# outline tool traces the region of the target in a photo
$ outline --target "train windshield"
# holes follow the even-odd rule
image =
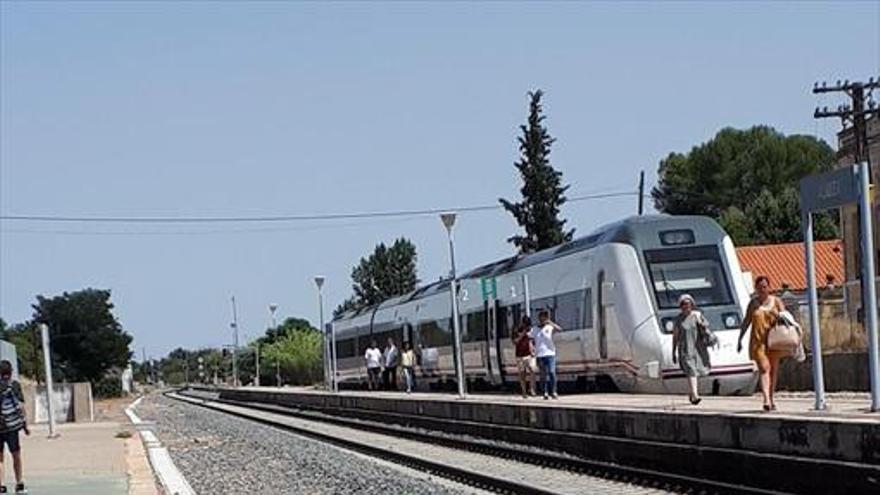
[[[732,304],[733,300],[724,268],[720,258],[718,248],[714,246],[696,246],[686,248],[662,249],[645,251],[645,257],[648,265],[651,281],[659,309],[677,308],[679,296],[686,293],[691,295],[699,306],[714,306]]]

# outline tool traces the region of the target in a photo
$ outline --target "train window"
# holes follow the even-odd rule
[[[513,329],[517,327],[522,317],[522,304],[514,304],[507,306],[498,306],[496,314],[496,332],[499,339],[507,338],[511,336]]]
[[[560,294],[555,297],[555,308],[554,321],[558,324],[565,330],[572,330],[582,328],[584,303],[583,291],[578,290]]]
[[[530,305],[531,319],[534,325],[538,323],[538,315],[541,310],[546,310],[550,312],[551,319],[555,319],[555,304],[554,297],[550,297],[540,298],[531,300]]]
[[[342,359],[354,357],[356,355],[357,345],[357,341],[356,336],[352,338],[344,339],[336,341],[336,353],[338,359]]]
[[[463,332],[462,337],[463,342],[471,342],[486,341],[486,311],[475,311],[462,316],[466,324],[461,327],[467,330]]]
[[[538,315],[541,310],[549,311],[551,319],[561,326],[564,331],[592,327],[592,309],[590,301],[591,292],[588,288],[586,297],[584,290],[571,291],[553,296],[532,300],[530,309],[533,324],[538,324]]]
[[[440,320],[430,320],[419,322],[418,329],[421,344],[426,347],[438,347],[451,345],[451,318]]]
[[[677,230],[661,231],[659,235],[660,235],[661,244],[665,246],[683,245],[696,243],[693,230],[683,229],[681,230]]]
[[[654,250],[646,251],[645,254],[657,303],[660,309],[671,309],[677,307],[679,297],[686,293],[691,295],[699,306],[712,306],[732,304],[732,299],[724,269],[722,265],[717,246],[701,246],[700,247]]]

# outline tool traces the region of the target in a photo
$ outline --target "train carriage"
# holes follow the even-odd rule
[[[564,329],[553,337],[557,346],[557,367],[561,385],[582,389],[613,387],[628,392],[684,392],[686,386],[683,374],[671,360],[671,324],[678,311],[677,298],[685,292],[693,296],[719,337],[720,347],[711,351],[713,368],[709,379],[702,382],[706,393],[731,394],[752,392],[756,381],[755,369],[746,352],[736,353],[736,338],[748,295],[731,240],[716,222],[704,216],[637,216],[604,227],[587,236],[538,253],[504,259],[467,272],[458,279],[459,306],[465,374],[468,381],[493,386],[513,385],[517,380],[511,332],[528,307],[534,320],[538,311],[545,308]],[[354,384],[363,381],[363,352],[367,338],[376,338],[382,347],[387,336],[411,342],[419,355],[420,386],[435,385],[454,380],[454,371],[450,284],[443,280],[368,309],[345,314],[332,322],[339,342],[357,340],[359,355],[340,357],[340,382]]]

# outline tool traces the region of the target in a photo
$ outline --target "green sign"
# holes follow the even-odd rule
[[[492,277],[493,278],[482,278],[481,283],[482,295],[484,300],[487,301],[491,298],[497,298],[497,285],[496,278]]]

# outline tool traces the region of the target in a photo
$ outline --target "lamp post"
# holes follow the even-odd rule
[[[335,368],[335,352],[333,352],[335,346],[335,342],[331,343],[327,336],[326,330],[324,327],[323,302],[323,285],[325,281],[325,276],[315,276],[314,280],[318,290],[319,316],[319,324],[321,333],[323,337],[324,346],[325,368],[325,386],[335,392],[336,391]]]
[[[260,387],[260,379],[261,375],[260,364],[260,343],[258,338],[255,345],[255,352],[256,370],[255,385]],[[271,323],[271,328],[274,332],[277,327],[275,313],[278,307],[277,304],[270,303],[268,307],[270,313]]]
[[[233,333],[232,359],[233,375],[233,387],[238,387],[238,378],[237,355],[239,341],[238,336],[237,309],[236,308],[235,298],[233,295],[231,299],[233,319],[231,326]]]
[[[440,215],[443,224],[447,231],[448,235],[449,248],[451,268],[451,281],[450,288],[452,306],[454,350],[456,377],[459,398],[465,398],[466,393],[465,388],[462,351],[462,346],[461,342],[457,290],[457,277],[456,273],[454,251],[453,228],[456,218],[456,213],[452,212],[447,212]]]

